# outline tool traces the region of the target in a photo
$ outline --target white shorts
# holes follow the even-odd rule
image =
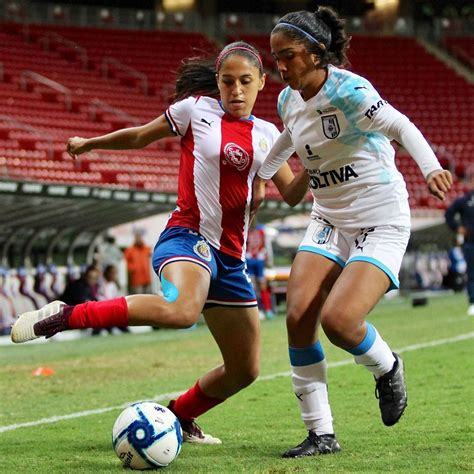
[[[402,261],[410,236],[410,228],[388,225],[379,226],[353,230],[336,228],[324,219],[315,217],[312,220],[297,251],[306,251],[322,255],[336,262],[343,267],[354,261],[363,261],[373,264],[386,273],[391,282],[389,290],[399,288],[398,276]]]

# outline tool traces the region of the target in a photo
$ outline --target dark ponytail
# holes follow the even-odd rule
[[[191,58],[184,61],[177,71],[177,76],[175,86],[175,92],[172,97],[173,101],[178,101],[186,98],[192,95],[205,95],[218,98],[219,94],[216,77],[214,60],[203,58]]]
[[[304,44],[308,52],[318,55],[319,61],[319,66],[323,68],[330,64],[337,66],[343,66],[348,63],[347,56],[347,51],[350,39],[347,35],[344,28],[345,21],[339,17],[335,11],[329,7],[319,7],[316,12],[312,13],[307,11],[291,12],[281,18],[273,29],[272,33],[282,32],[290,38]]]
[[[314,13],[315,17],[321,21],[329,27],[331,32],[331,41],[329,45],[327,59],[327,63],[339,66],[339,65],[343,66],[348,63],[347,54],[347,50],[349,47],[350,37],[347,36],[345,29],[345,20],[339,17],[335,11],[329,7],[319,7],[317,11]]]

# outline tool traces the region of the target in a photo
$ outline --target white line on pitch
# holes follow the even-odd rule
[[[110,411],[122,409],[131,403],[123,403],[125,404],[115,406],[83,411],[69,414],[54,416],[33,421],[3,426],[0,426],[0,433],[15,430],[21,428],[36,426],[46,424],[92,415],[105,413]],[[474,331],[449,338],[425,342],[407,346],[394,350],[399,353],[407,352],[461,341],[474,338]],[[178,396],[186,390],[181,391],[159,394],[152,398],[153,401],[157,401],[167,400]],[[257,381],[264,381],[276,379],[276,378],[290,375],[290,372],[281,372],[265,376],[259,377]],[[333,368],[346,365],[353,363],[353,358],[327,364],[329,368]]]
[[[437,346],[469,339],[474,338],[474,331],[469,333],[463,334],[449,338],[425,342],[407,346],[399,349],[394,349],[395,352],[400,353],[408,352],[431,347]],[[260,377],[259,376],[258,381],[272,380],[273,379],[284,376],[290,376],[292,372],[286,371],[288,372],[282,372]],[[336,362],[328,363],[328,368],[333,368],[348,365],[354,363],[354,359],[347,359],[340,361]],[[1,426],[0,431],[1,433]]]

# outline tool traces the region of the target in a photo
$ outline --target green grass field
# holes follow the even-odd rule
[[[366,370],[352,363],[348,354],[323,341],[328,362],[334,364],[329,371],[330,395],[337,436],[343,451],[336,455],[284,461],[279,454],[303,440],[305,433],[291,387],[283,316],[262,323],[262,357],[261,378],[251,386],[200,418],[199,422],[205,430],[221,438],[224,444],[216,446],[185,445],[178,459],[167,468],[167,472],[231,473],[246,472],[264,473],[339,472],[437,472],[474,471],[472,416],[474,404],[473,358],[474,318],[466,317],[466,303],[464,294],[430,299],[428,306],[412,308],[409,301],[399,299],[381,302],[369,317],[393,349],[401,350],[405,361],[409,403],[405,414],[397,425],[388,429],[381,422],[372,378]],[[124,472],[111,447],[111,427],[125,402],[156,398],[166,405],[169,393],[187,389],[207,369],[219,363],[219,353],[205,325],[191,331],[164,331],[15,346],[0,346],[0,472]],[[50,377],[32,377],[32,371],[41,365],[54,368],[55,375]],[[63,415],[75,415],[64,420]]]

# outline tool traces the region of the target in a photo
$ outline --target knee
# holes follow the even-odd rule
[[[192,327],[198,320],[201,311],[192,305],[188,304],[174,303],[170,303],[167,309],[168,311],[167,323],[166,327],[174,329],[186,329]]]
[[[286,323],[287,327],[288,334],[297,334],[301,332],[304,328],[305,324],[304,323],[304,316],[302,310],[295,305],[289,305],[287,309]]]
[[[344,309],[330,308],[323,310],[321,317],[321,324],[324,331],[329,340],[334,344],[340,347],[344,347],[347,346],[346,340],[347,341],[353,328],[353,324],[348,314]]]
[[[185,329],[189,328],[194,325],[197,321],[200,313],[195,308],[191,307],[182,307],[177,315],[176,321],[177,329]]]

